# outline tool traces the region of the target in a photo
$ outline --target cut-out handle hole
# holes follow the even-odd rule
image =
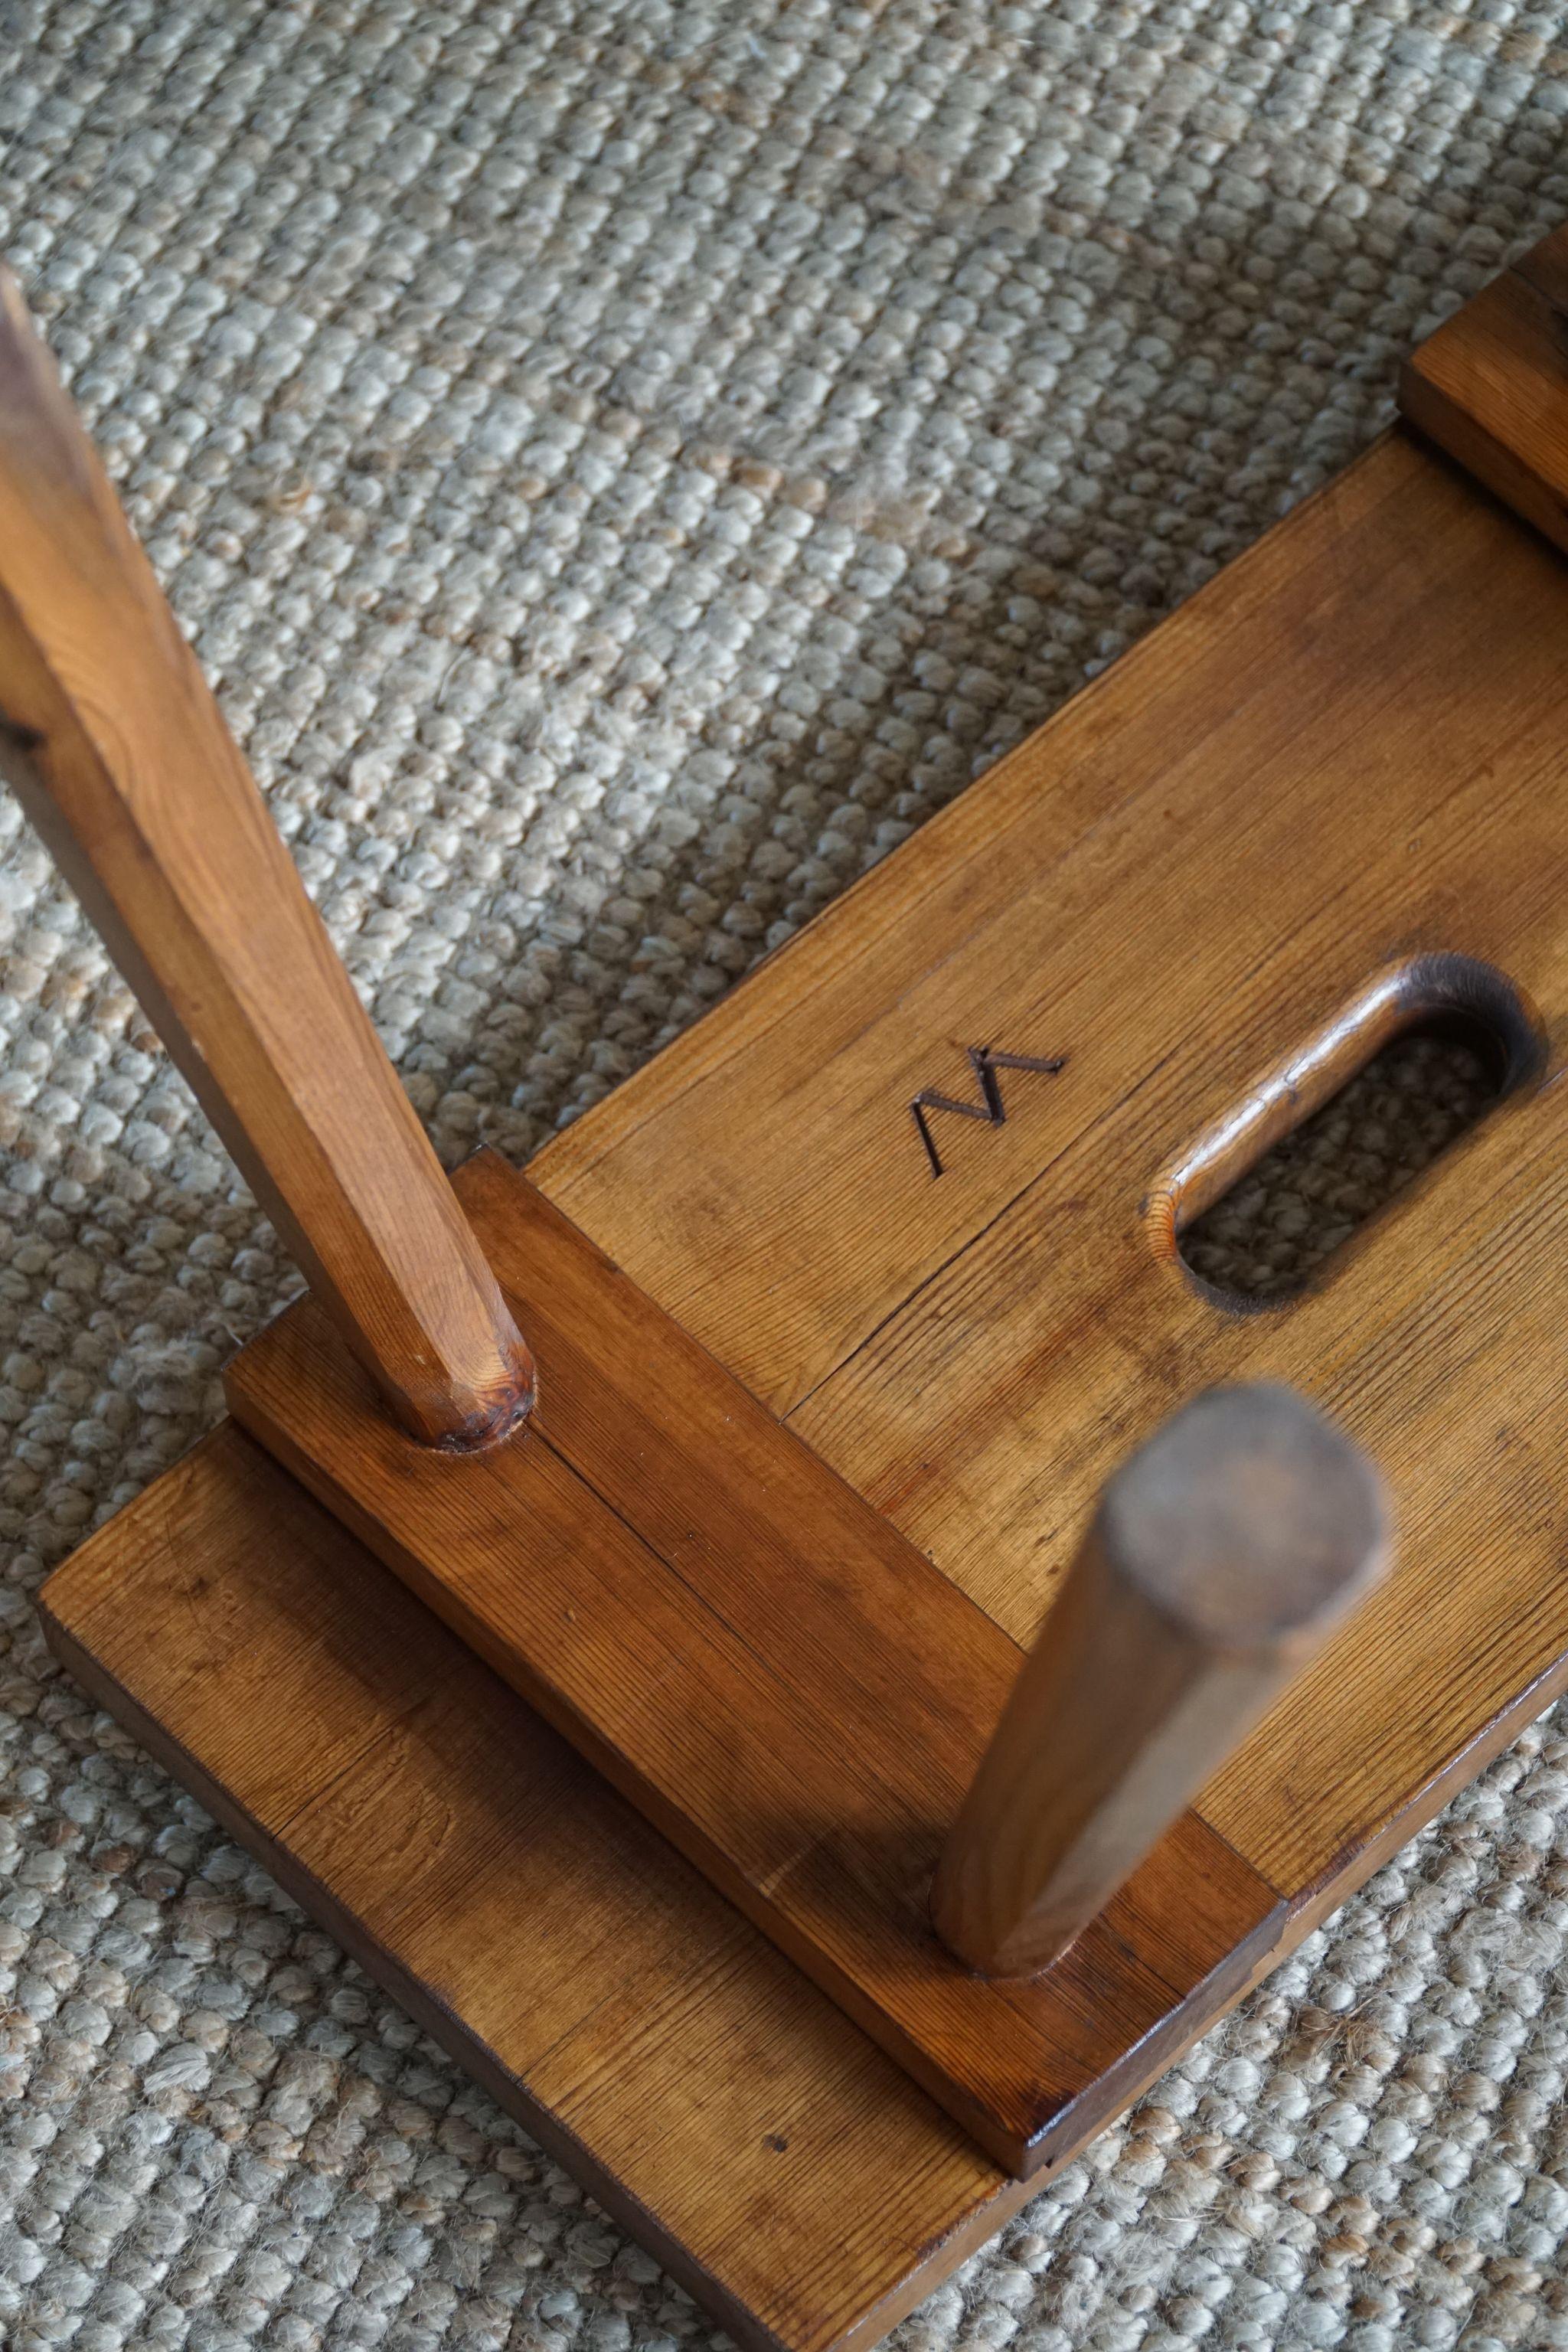
[[[1300,1290],[1409,1181],[1445,1152],[1540,1064],[1540,1040],[1516,993],[1500,974],[1468,958],[1427,957],[1373,988],[1324,1038],[1189,1154],[1155,1193],[1171,1244],[1190,1274],[1216,1302],[1247,1309],[1283,1301]]]

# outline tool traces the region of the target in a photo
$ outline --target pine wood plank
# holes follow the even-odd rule
[[[631,1275],[779,1412],[789,1412],[1016,1197],[1068,1137],[1088,1130],[1122,1072],[1147,1082],[1138,1046],[1159,1020],[1167,1055],[1198,1040],[1215,1090],[1244,1085],[1267,1050],[1252,991],[1221,1009],[1194,961],[1193,914],[1177,886],[1234,842],[1268,897],[1257,912],[1231,894],[1239,970],[1249,981],[1283,919],[1317,891],[1306,870],[1322,822],[1296,830],[1297,732],[1319,726],[1337,769],[1317,782],[1318,805],[1335,829],[1342,790],[1398,780],[1405,766],[1391,693],[1408,717],[1426,678],[1401,691],[1409,630],[1444,562],[1421,532],[1454,533],[1453,560],[1511,564],[1508,536],[1472,522],[1473,496],[1399,440],[1384,444],[1232,565],[1149,637],[754,973],[744,987],[539,1155],[531,1173]],[[1059,1076],[1011,1081],[1003,1129],[950,1121],[942,1129],[947,1172],[933,1181],[908,1107],[923,1084],[964,1085],[967,1042],[1069,1058]],[[1147,996],[1135,1039],[1121,1037],[1122,989],[1098,1013],[1107,939]],[[1448,677],[1426,664],[1445,705],[1459,699],[1447,631]],[[1133,896],[1107,906],[1105,893],[1131,883]],[[1354,947],[1341,965],[1360,977]]]
[[[952,2232],[985,2231],[1023,2194],[869,2042],[232,1423],[225,1425],[58,1570],[45,1595],[51,1640],[69,1666],[511,2111],[746,2344],[812,2347],[876,2337],[910,2300],[909,2273]]]

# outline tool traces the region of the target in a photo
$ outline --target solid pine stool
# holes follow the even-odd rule
[[[1536,535],[1402,430],[1379,444],[533,1164],[529,1183],[483,1154],[447,1187],[37,349],[14,311],[0,354],[0,693],[17,784],[312,1286],[229,1370],[230,1422],[56,1572],[44,1608],[60,1656],[742,2340],[807,2347],[875,2338],[1386,1856],[1568,1679],[1553,1283],[1566,1225],[1555,1054],[1568,953],[1568,835],[1558,806],[1568,579]],[[1403,1028],[1458,1024],[1490,1056],[1500,1097],[1490,1115],[1283,1305],[1250,1314],[1186,1270],[1182,1230]],[[1557,239],[1417,357],[1406,394],[1426,424],[1538,522],[1563,514]],[[1399,1564],[1385,1584],[1378,1491],[1346,1431],[1386,1473],[1399,1509]]]

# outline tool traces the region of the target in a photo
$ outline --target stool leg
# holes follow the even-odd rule
[[[1343,1615],[1383,1575],[1387,1551],[1380,1481],[1358,1449],[1290,1390],[1261,1384],[1210,1391],[1174,1417],[1113,1476],[1033,1652],[1026,1660],[944,1849],[932,1893],[933,1924],[955,1954],[987,1976],[1028,1977],[1049,1964],[1087,1925]]]
[[[406,1428],[427,1441],[459,1445],[496,1433],[528,1409],[532,1363],[427,1139],[362,1006],[8,278],[0,275],[0,763],[131,985],[324,1306]]]

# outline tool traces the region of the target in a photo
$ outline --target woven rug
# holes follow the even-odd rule
[[[1100,0],[1047,5],[512,0],[71,0],[0,7],[0,234],[339,943],[448,1161],[484,1138],[521,1161],[1363,445],[1386,418],[1398,355],[1521,247],[1568,215],[1568,16],[1514,0]],[[0,1512],[0,2343],[19,2352],[654,2352],[713,2337],[704,2318],[47,1660],[28,1598],[45,1570],[213,1422],[219,1362],[290,1290],[293,1275],[33,837],[0,810],[0,1142],[4,1143]],[[908,2349],[1568,2346],[1568,1739],[1549,1717],[900,2330]],[[1442,1053],[1415,1053],[1210,1227],[1206,1271],[1246,1260],[1267,1285],[1448,1131],[1468,1079]]]

